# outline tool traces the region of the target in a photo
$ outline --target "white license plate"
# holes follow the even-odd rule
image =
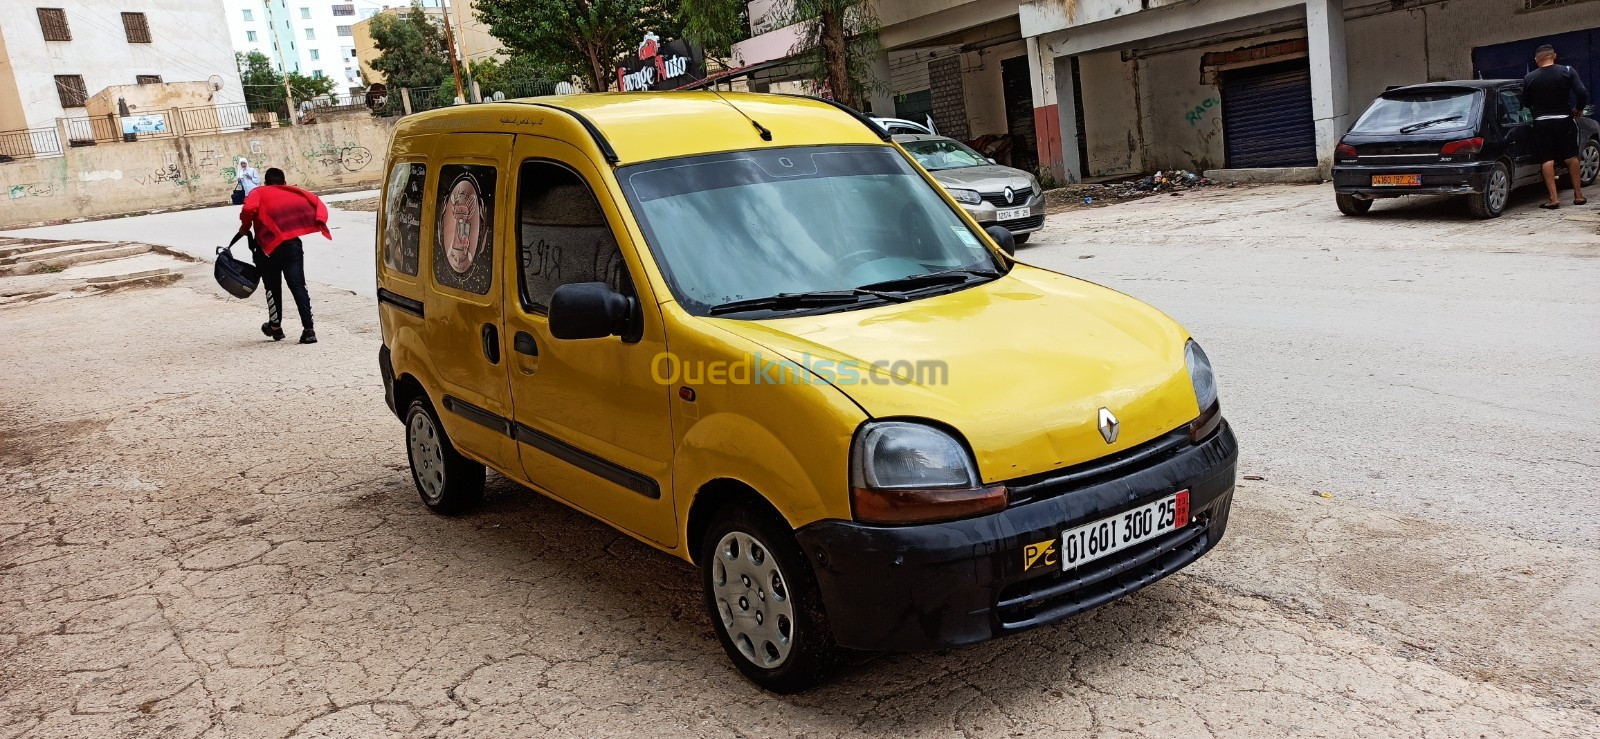
[[[1137,508],[1067,530],[1062,535],[1061,558],[1063,570],[1068,570],[1175,530],[1187,524],[1189,515],[1189,490],[1182,490],[1173,495]]]
[[[1004,221],[1029,217],[1029,209],[1025,207],[1022,208],[1004,209],[997,210],[997,220]]]

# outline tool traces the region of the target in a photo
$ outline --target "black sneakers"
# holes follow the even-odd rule
[[[286,337],[282,330],[281,325],[268,322],[262,324],[261,331],[267,336],[275,341],[280,341]]]
[[[317,338],[313,329],[305,329],[302,333],[299,343],[302,344],[312,344],[317,343]]]

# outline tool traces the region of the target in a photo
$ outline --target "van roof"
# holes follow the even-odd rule
[[[543,125],[543,114],[561,111],[579,118],[608,160],[622,164],[736,150],[810,145],[883,144],[886,136],[857,113],[820,99],[797,96],[747,93],[693,91],[605,93],[537,97],[443,108],[403,118],[396,127],[396,137],[445,132],[482,132],[531,133],[530,127]],[[767,141],[745,115],[772,133]]]

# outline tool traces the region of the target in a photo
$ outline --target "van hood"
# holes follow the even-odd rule
[[[829,381],[875,418],[908,417],[931,419],[958,430],[972,448],[984,482],[996,482],[1075,465],[1129,448],[1176,429],[1200,413],[1184,360],[1187,331],[1158,310],[1121,293],[1074,278],[1019,264],[1009,274],[985,284],[935,297],[844,312],[765,320],[707,319],[772,351],[778,357],[762,357],[762,364],[786,359],[808,370],[813,382]],[[1099,429],[1099,408],[1108,408],[1120,422],[1115,442],[1107,444]]]

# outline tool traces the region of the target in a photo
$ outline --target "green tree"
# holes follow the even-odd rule
[[[520,54],[501,60],[492,57],[472,62],[470,68],[471,77],[478,84],[481,94],[487,99],[497,91],[502,92],[509,97],[522,97],[552,93],[557,80],[527,55]]]
[[[562,78],[575,74],[586,80],[589,90],[600,91],[608,89],[615,79],[615,61],[626,53],[633,53],[646,31],[653,31],[664,40],[681,36],[682,26],[663,0],[477,0],[475,4],[478,17],[507,50]]]
[[[333,91],[335,82],[331,78],[306,76],[297,72],[293,72],[288,75],[288,81],[292,92],[292,96],[296,103],[301,102],[329,94]]]
[[[879,83],[873,80],[870,65],[881,48],[877,36],[879,25],[872,3],[855,0],[778,0],[772,11],[780,19],[779,26],[800,25],[803,33],[789,54],[809,64],[811,78],[827,88],[833,99],[859,109],[869,90]],[[682,0],[682,13],[690,33],[709,47],[743,39],[745,19],[739,13],[744,3],[735,0]]]
[[[283,111],[285,94],[282,77],[273,67],[271,60],[262,53],[253,51],[247,54],[236,53],[236,62],[244,91],[246,105],[250,111],[269,110]]]
[[[680,13],[683,19],[685,34],[703,47],[708,56],[725,59],[731,56],[731,45],[748,38],[748,3],[737,0],[680,0]]]
[[[372,18],[369,29],[374,45],[381,55],[371,63],[373,69],[383,74],[388,88],[392,91],[391,100],[398,104],[400,88],[439,87],[447,82],[451,85],[450,100],[454,98],[453,81],[447,46],[441,27],[428,18],[419,4],[415,4],[402,16],[379,14]]]

